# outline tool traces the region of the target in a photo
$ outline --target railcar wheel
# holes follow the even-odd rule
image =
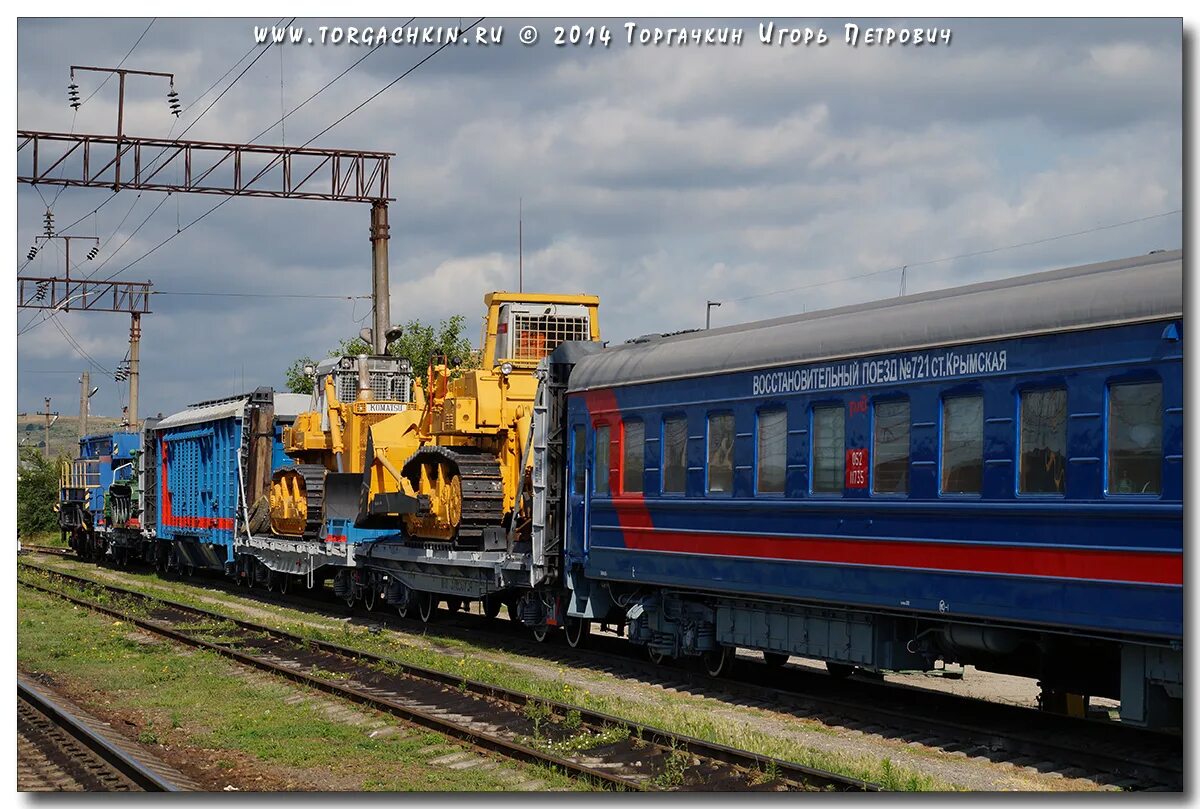
[[[278,578],[279,574],[274,571],[268,571],[266,578],[266,589],[268,593],[274,593],[278,588]]]
[[[591,621],[581,618],[567,616],[564,628],[568,645],[572,648],[577,648],[585,644],[590,633],[591,627]]]
[[[419,617],[423,623],[430,623],[435,617],[437,606],[437,599],[431,594],[426,592],[422,592],[417,595],[417,602]]]
[[[362,602],[365,609],[369,612],[374,611],[377,601],[379,586],[374,576],[368,575],[362,594]]]
[[[484,615],[490,619],[494,619],[498,617],[499,611],[502,604],[501,600],[497,597],[493,595],[487,595],[482,600],[482,610]]]
[[[721,677],[727,674],[731,666],[734,655],[731,647],[722,646],[715,650],[707,652],[702,655],[705,672],[712,677]]]
[[[653,647],[647,645],[647,653],[651,662],[657,665],[663,665],[667,659],[667,655],[654,649]]]
[[[851,676],[857,670],[855,666],[847,664],[826,661],[825,664],[829,674],[836,679],[845,679]]]
[[[396,605],[398,615],[402,618],[407,618],[410,608],[409,601],[407,600]]]
[[[292,575],[287,573],[281,573],[278,584],[279,586],[279,591],[281,595],[287,595],[289,591],[291,582]]]
[[[509,599],[505,604],[509,618],[512,622],[520,624],[521,622],[517,599]]]
[[[534,639],[539,643],[544,643],[548,639],[551,628],[547,625],[532,629]]]
[[[784,667],[790,657],[787,653],[769,652],[763,652],[764,661],[769,668],[778,669]]]

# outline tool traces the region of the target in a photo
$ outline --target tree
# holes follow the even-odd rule
[[[304,368],[308,365],[315,365],[315,361],[310,357],[304,356],[294,361],[285,371],[285,386],[290,393],[312,394],[314,385],[313,378],[304,373]]]
[[[436,327],[414,319],[404,325],[403,335],[390,346],[391,353],[408,359],[419,376],[428,368],[431,358],[435,355],[445,355],[452,366],[456,364],[461,368],[475,368],[479,366],[479,357],[472,348],[470,340],[463,333],[467,319],[460,314],[441,321]]]
[[[472,348],[470,340],[464,333],[466,318],[461,315],[454,315],[434,325],[414,319],[404,324],[402,336],[389,345],[389,354],[409,359],[417,378],[422,378],[433,356],[443,355],[460,368],[477,368],[480,361],[479,354]],[[289,391],[296,393],[312,393],[313,380],[304,374],[303,369],[306,364],[315,364],[314,360],[306,356],[294,361],[285,372],[286,385]],[[359,336],[342,340],[329,353],[330,357],[353,356],[370,353],[371,346]]]
[[[19,453],[17,483],[17,526],[19,534],[25,536],[37,532],[57,530],[58,525],[54,510],[58,500],[59,477],[58,462],[44,458],[40,450],[32,447],[21,447]]]

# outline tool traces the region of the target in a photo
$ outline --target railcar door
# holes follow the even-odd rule
[[[586,415],[576,411],[569,403],[568,408],[569,415],[568,510],[567,536],[568,540],[568,565],[575,563],[585,564],[587,560],[587,531],[590,454],[590,433],[586,421]]]

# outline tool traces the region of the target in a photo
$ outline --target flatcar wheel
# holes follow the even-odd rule
[[[547,625],[532,629],[533,637],[538,643],[542,643],[546,642],[550,635],[551,628]]]
[[[292,575],[287,573],[282,573],[279,575],[278,588],[281,595],[286,595],[290,588]]]
[[[785,653],[769,652],[763,652],[764,661],[768,667],[775,669],[781,668],[788,662],[789,655]]]
[[[716,650],[710,651],[703,654],[703,663],[705,671],[710,677],[721,677],[728,673],[732,660],[733,656],[731,648],[726,646],[721,646]]]
[[[406,600],[396,605],[398,615],[402,618],[407,618],[410,607],[410,600]]]
[[[369,612],[373,611],[376,605],[379,587],[374,577],[368,576],[367,580],[362,593],[362,602],[365,609]]]
[[[432,621],[436,612],[437,601],[432,594],[426,592],[422,592],[417,595],[417,603],[420,620],[424,623],[428,623]]]
[[[268,571],[266,579],[266,591],[273,594],[278,588],[278,578],[279,574],[274,571]]]
[[[847,664],[826,661],[825,664],[829,674],[836,679],[845,679],[851,676],[856,670],[855,666]]]
[[[482,600],[482,610],[484,615],[490,619],[494,619],[498,617],[499,611],[502,604],[500,599],[493,595],[487,595]]]
[[[585,643],[590,633],[591,627],[591,622],[586,619],[568,616],[564,628],[568,645],[572,648],[578,648]]]

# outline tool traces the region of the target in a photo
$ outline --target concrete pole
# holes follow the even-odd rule
[[[82,440],[88,433],[88,408],[90,389],[90,374],[87,370],[83,371],[79,380],[81,384],[80,399],[79,434]]]
[[[131,316],[130,346],[129,385],[129,401],[128,420],[130,428],[136,432],[138,428],[139,359],[141,330],[140,323],[140,313],[134,312]]]
[[[386,354],[386,333],[390,326],[390,304],[389,295],[388,252],[389,230],[387,201],[378,200],[372,203],[370,235],[372,247],[373,273],[372,286],[372,295],[374,311],[372,334],[372,353],[378,355]]]
[[[50,457],[50,451],[49,444],[50,438],[51,416],[53,415],[50,410],[51,397],[44,397],[44,409],[43,413],[45,420],[45,437],[44,456],[48,461]]]

